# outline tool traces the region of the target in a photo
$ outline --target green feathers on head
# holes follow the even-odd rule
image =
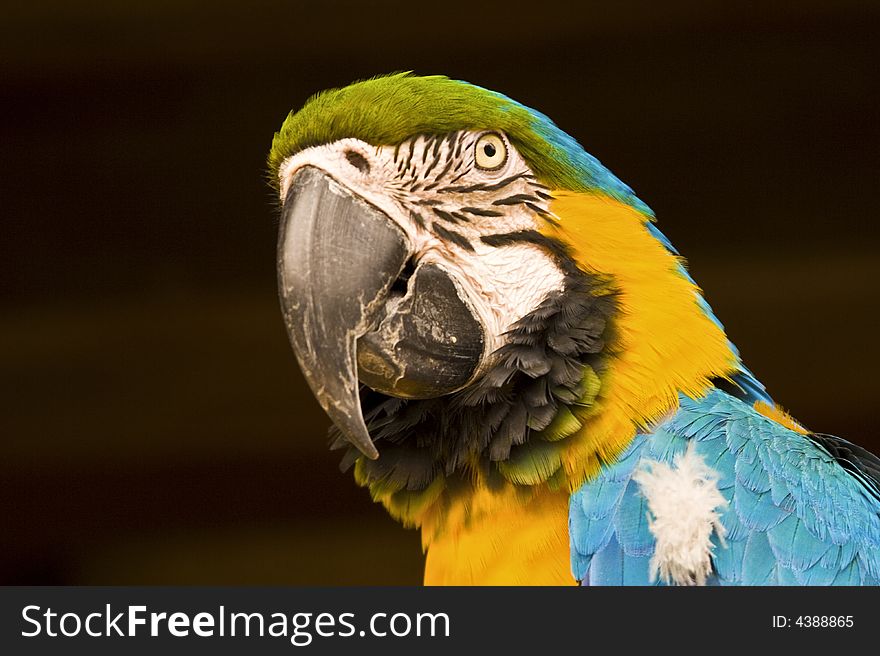
[[[268,160],[270,177],[276,184],[278,170],[284,159],[306,148],[329,143],[344,138],[356,138],[376,146],[395,145],[417,135],[442,135],[459,130],[499,130],[505,133],[542,182],[552,188],[580,191],[602,191],[640,209],[648,210],[633,195],[631,190],[582,149],[576,141],[558,128],[545,116],[493,91],[442,76],[416,76],[409,73],[396,73],[355,83],[343,88],[324,91],[310,98],[300,110],[290,114],[274,137]]]
[[[300,111],[291,113],[275,136],[269,158],[270,169],[275,172],[286,157],[302,149],[344,138],[356,138],[374,145],[395,145],[418,134],[438,135],[460,130],[502,129],[506,132],[528,138],[532,119],[528,111],[499,94],[441,76],[416,77],[409,73],[398,73],[355,83],[345,88],[324,91],[310,98]]]

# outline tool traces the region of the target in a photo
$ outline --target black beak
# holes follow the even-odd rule
[[[293,348],[305,377],[321,406],[348,439],[368,457],[375,459],[379,455],[364,424],[359,400],[355,344],[358,337],[366,333],[382,311],[384,298],[410,255],[405,234],[381,212],[360,199],[317,169],[306,166],[295,175],[287,195],[281,219],[278,258],[279,289],[283,314]]]
[[[360,404],[358,372],[365,384],[387,395],[409,398],[431,398],[460,389],[472,378],[483,356],[483,329],[452,276],[437,264],[418,264],[406,281],[400,277],[412,253],[407,236],[389,217],[316,168],[306,166],[294,175],[283,206],[278,247],[278,281],[282,310],[292,346],[307,381],[322,407],[347,439],[365,455],[374,459],[379,457],[365,424]]]

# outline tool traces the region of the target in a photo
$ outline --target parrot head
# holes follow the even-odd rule
[[[651,212],[626,186],[542,114],[493,91],[443,77],[395,74],[320,93],[287,118],[274,140],[268,163],[282,203],[277,265],[281,305],[291,344],[310,388],[336,427],[334,446],[347,449],[344,462],[355,467],[356,478],[399,519],[417,525],[450,498],[467,491],[542,486],[572,489],[622,450],[637,430],[673,408],[679,392],[700,394],[713,378],[730,378],[740,370],[738,356],[671,245],[653,225]]]

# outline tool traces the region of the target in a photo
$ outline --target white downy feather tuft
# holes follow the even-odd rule
[[[723,546],[726,532],[717,509],[726,507],[727,502],[718,489],[719,474],[707,465],[690,444],[686,452],[674,458],[673,467],[661,462],[653,461],[644,462],[632,478],[639,484],[648,504],[649,527],[656,540],[655,552],[650,563],[652,581],[659,575],[664,582],[680,585],[704,585],[707,577],[712,571],[712,532],[717,533]]]

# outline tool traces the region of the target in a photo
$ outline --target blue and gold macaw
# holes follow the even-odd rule
[[[544,115],[495,92],[444,77],[395,74],[320,93],[287,118],[273,142],[268,164],[282,201],[278,259],[279,287],[286,327],[305,378],[337,429],[335,440],[358,483],[405,525],[420,528],[426,555],[426,584],[805,584],[876,584],[880,578],[880,459],[842,439],[808,431],[779,408],[743,363],[673,247],[655,226],[651,210],[626,186]]]

